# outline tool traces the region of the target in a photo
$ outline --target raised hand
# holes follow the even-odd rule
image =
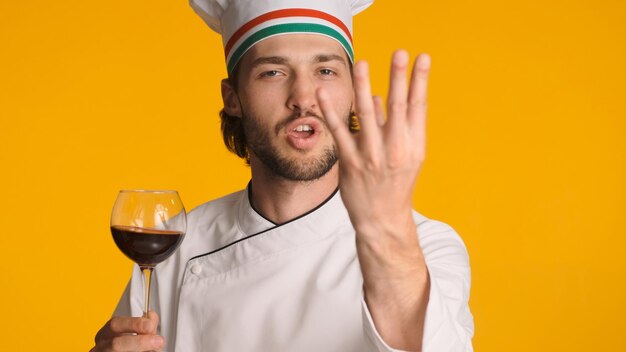
[[[430,59],[428,55],[420,55],[415,62],[410,83],[407,90],[407,74],[409,63],[409,54],[404,51],[397,51],[393,56],[392,61],[389,92],[387,102],[387,120],[380,97],[372,97],[367,62],[357,62],[354,68],[355,102],[354,106],[361,128],[356,135],[351,134],[344,120],[340,118],[329,103],[328,92],[321,90],[317,92],[320,106],[338,146],[340,158],[340,187],[343,200],[349,212],[352,223],[358,233],[367,236],[374,235],[386,229],[380,227],[392,221],[394,227],[410,221],[411,197],[418,174],[425,157],[426,99],[427,80],[430,67]]]
[[[428,55],[420,55],[415,62],[407,90],[407,79],[409,56],[406,51],[398,51],[393,54],[390,77],[390,86],[387,100],[386,115],[380,97],[372,97],[367,62],[360,62],[355,65],[353,71],[355,98],[354,106],[361,128],[355,135],[350,132],[345,121],[336,113],[326,91],[318,89],[318,98],[322,112],[333,135],[339,150],[339,185],[342,197],[356,232],[356,247],[363,275],[365,299],[378,331],[386,342],[393,347],[408,350],[421,350],[421,342],[430,284],[428,272],[419,243],[411,211],[412,195],[416,180],[425,157],[426,99],[427,81],[430,68],[430,59]]]

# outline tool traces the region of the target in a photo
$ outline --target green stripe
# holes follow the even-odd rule
[[[332,28],[320,24],[304,23],[289,23],[285,24],[280,24],[264,28],[255,33],[249,37],[236,49],[227,65],[228,72],[231,73],[238,61],[248,49],[261,40],[273,35],[289,33],[320,33],[331,37],[339,41],[346,51],[351,61],[354,61],[353,52],[350,43],[337,31]]]

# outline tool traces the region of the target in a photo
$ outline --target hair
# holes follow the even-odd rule
[[[250,153],[246,137],[243,126],[242,117],[233,116],[228,114],[222,109],[219,114],[220,115],[222,136],[226,147],[229,151],[235,154],[246,161],[246,164],[250,165]],[[349,129],[353,134],[358,132],[360,128],[357,116],[354,112],[351,112],[349,122]],[[229,75],[228,80],[236,92],[237,90],[239,64],[237,64]],[[350,67],[350,72],[352,75],[352,67]]]

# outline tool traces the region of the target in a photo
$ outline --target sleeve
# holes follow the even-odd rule
[[[426,312],[422,352],[473,352],[472,341],[474,330],[473,318],[469,308],[470,274],[469,259],[465,245],[459,235],[447,224],[432,220],[424,220],[417,227],[421,247],[424,254],[430,277],[430,287],[429,300]],[[366,303],[362,299],[363,318],[366,352],[399,351],[390,347],[383,341],[375,327],[374,323]]]

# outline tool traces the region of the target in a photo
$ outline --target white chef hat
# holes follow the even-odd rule
[[[352,17],[368,7],[375,0],[190,0],[190,5],[201,18],[216,32],[222,34],[228,72],[231,72],[245,52],[258,42],[272,36],[294,33],[313,33],[323,35],[338,41],[346,51],[351,61],[354,60],[352,37]]]

